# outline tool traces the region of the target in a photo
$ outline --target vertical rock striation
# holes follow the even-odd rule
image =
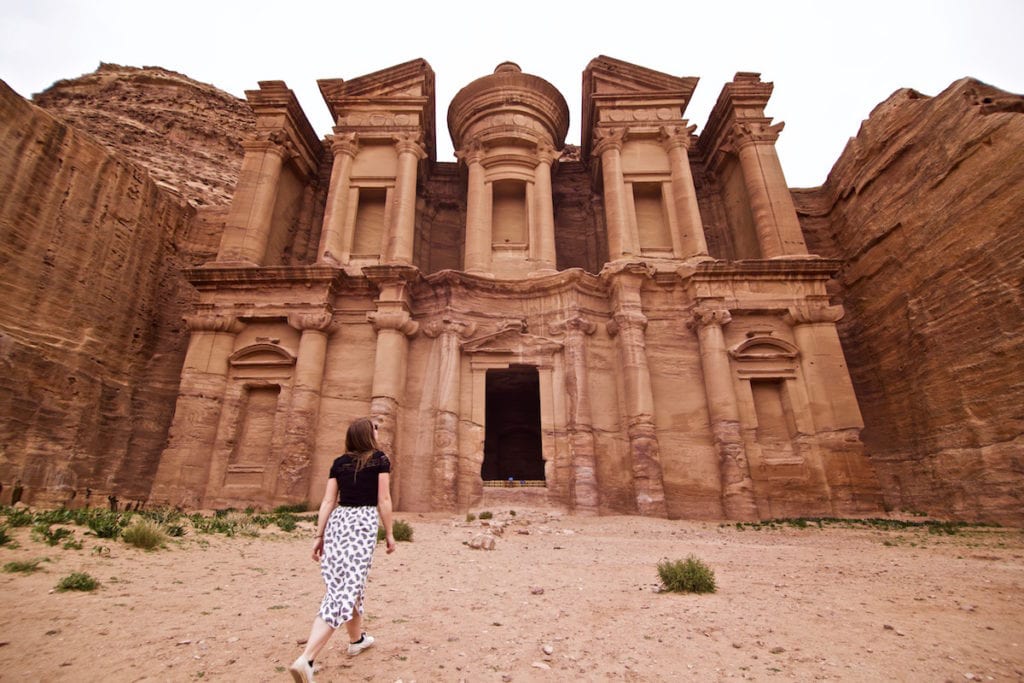
[[[961,79],[933,98],[902,89],[877,107],[838,160],[823,188],[793,192],[811,252],[846,262],[836,283],[846,314],[839,328],[866,426],[861,435],[877,468],[889,506],[937,515],[1020,523],[1024,498],[1024,218],[1024,99],[971,79]]]

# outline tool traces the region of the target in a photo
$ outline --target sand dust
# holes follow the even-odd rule
[[[378,644],[356,658],[346,658],[341,632],[317,660],[317,681],[644,681],[770,679],[871,681],[1024,680],[1024,532],[1008,529],[971,529],[952,535],[856,528],[737,530],[734,526],[628,517],[585,518],[525,509],[496,511],[492,524],[506,525],[493,551],[475,550],[465,545],[485,527],[451,515],[398,513],[414,527],[414,542],[399,544],[396,554],[376,553],[367,594],[367,628]],[[83,535],[83,527],[73,527],[84,549],[67,550],[31,540],[28,528],[11,529],[19,548],[0,547],[0,562],[46,557],[45,570],[32,574],[1,573],[0,681],[289,681],[286,667],[298,655],[323,591],[318,566],[309,559],[311,525],[305,522],[292,534],[269,527],[257,537],[192,534],[153,553]],[[693,553],[714,569],[719,591],[704,595],[656,593],[658,560],[683,558]],[[93,593],[53,592],[57,580],[73,571],[87,571],[103,584]]]

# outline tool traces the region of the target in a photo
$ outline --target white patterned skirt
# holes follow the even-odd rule
[[[352,507],[337,506],[332,512],[325,530],[324,548],[321,560],[321,572],[326,585],[326,593],[322,601],[318,615],[335,629],[353,617],[355,612],[363,614],[363,597],[367,578],[377,540],[378,516],[376,506]]]

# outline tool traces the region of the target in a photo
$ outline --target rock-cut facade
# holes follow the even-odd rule
[[[280,81],[263,82],[246,96],[256,120],[214,259],[186,272],[199,296],[186,317],[190,333],[170,435],[156,471],[149,502],[207,509],[320,501],[330,464],[343,450],[348,422],[368,414],[378,423],[381,445],[394,462],[393,495],[399,511],[451,511],[516,502],[552,505],[579,513],[633,513],[668,517],[747,520],[790,516],[868,514],[883,506],[878,481],[860,438],[863,422],[836,329],[843,308],[831,304],[827,285],[842,264],[809,252],[774,146],[782,127],[764,114],[773,87],[754,73],[739,73],[724,87],[699,137],[684,115],[698,79],[673,76],[602,56],[584,69],[580,144],[565,144],[570,115],[564,98],[550,83],[507,62],[461,89],[448,106],[447,126],[458,162],[436,161],[434,73],[419,59],[355,79],[318,82],[336,126],[326,139],[318,139],[291,91]]]

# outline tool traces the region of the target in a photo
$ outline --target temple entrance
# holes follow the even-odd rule
[[[512,365],[505,369],[487,369],[486,374],[486,430],[481,478],[485,481],[543,482],[545,478],[542,451],[540,393],[539,375],[536,366]]]

